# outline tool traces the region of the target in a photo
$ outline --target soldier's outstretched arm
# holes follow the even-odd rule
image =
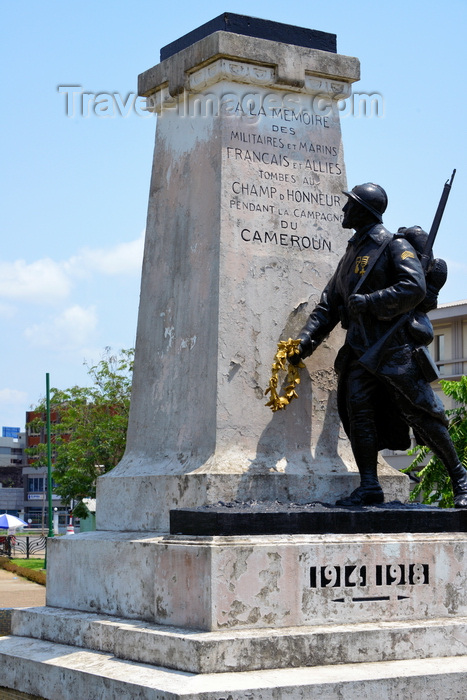
[[[299,353],[296,357],[296,362],[311,355],[318,346],[329,334],[339,322],[339,296],[336,290],[336,283],[340,269],[340,264],[333,276],[323,291],[320,300],[310,315],[306,323],[297,337],[300,340]]]

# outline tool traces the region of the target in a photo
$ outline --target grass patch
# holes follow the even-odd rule
[[[0,557],[0,567],[4,569],[42,585],[46,585],[46,572],[39,570],[33,570],[17,564],[5,557]]]
[[[28,559],[18,558],[12,558],[11,561],[18,566],[26,568],[33,570],[42,570],[44,567],[44,558],[32,558]]]

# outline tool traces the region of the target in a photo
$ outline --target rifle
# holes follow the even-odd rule
[[[395,334],[410,318],[412,312],[410,311],[401,316],[387,332],[360,357],[359,362],[366,369],[373,373],[377,371],[382,358],[382,352],[387,343]],[[449,195],[456,172],[455,168],[450,179],[445,183],[441,197],[438,206],[420,261],[425,274],[431,260],[431,255],[434,243]]]

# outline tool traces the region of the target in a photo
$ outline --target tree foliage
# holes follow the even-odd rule
[[[411,493],[411,500],[415,500],[421,494],[423,502],[428,504],[437,503],[441,507],[454,507],[451,483],[447,472],[442,462],[437,456],[433,455],[428,447],[418,445],[408,453],[416,456],[411,465],[404,471],[405,473],[414,472],[420,481]],[[464,467],[467,468],[467,377],[463,376],[459,381],[442,380],[441,383],[444,393],[456,401],[457,407],[447,411],[449,422],[449,431],[459,458]],[[424,467],[423,464],[431,453],[431,457]]]
[[[74,386],[65,390],[53,388],[50,392],[50,403],[51,413],[56,419],[51,426],[51,432],[54,491],[68,506],[75,500],[74,515],[83,517],[88,512],[81,499],[95,497],[97,477],[111,470],[121,460],[125,447],[129,410],[134,350],[122,350],[114,356],[108,347],[104,356],[96,365],[88,366],[88,373],[94,383],[87,387]],[[34,466],[44,466],[47,462],[47,451],[46,442],[42,442],[28,451],[30,456],[36,457]],[[39,415],[30,425],[38,432],[45,427],[46,402],[44,398],[35,409]]]

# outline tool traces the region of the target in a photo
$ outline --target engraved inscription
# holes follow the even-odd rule
[[[243,245],[259,247],[273,246],[287,248],[292,252],[326,254],[334,252],[333,232],[341,229],[343,199],[341,193],[344,168],[337,134],[331,133],[335,126],[333,118],[311,113],[294,99],[289,105],[280,107],[276,102],[268,109],[260,110],[253,104],[232,105],[230,115],[234,121],[229,123],[224,133],[225,181],[225,198],[237,240]],[[249,118],[254,116],[258,117],[254,124]]]
[[[430,583],[429,564],[411,563],[412,564],[379,564],[375,566],[372,577],[366,565],[349,565],[345,566],[329,565],[318,567],[314,566],[310,567],[310,588],[339,588],[366,587],[370,585],[383,586],[426,585]]]
[[[388,585],[407,585],[429,584],[429,564],[413,564],[407,565],[402,564],[392,565],[376,565],[375,570],[376,578],[375,582],[377,586]]]

